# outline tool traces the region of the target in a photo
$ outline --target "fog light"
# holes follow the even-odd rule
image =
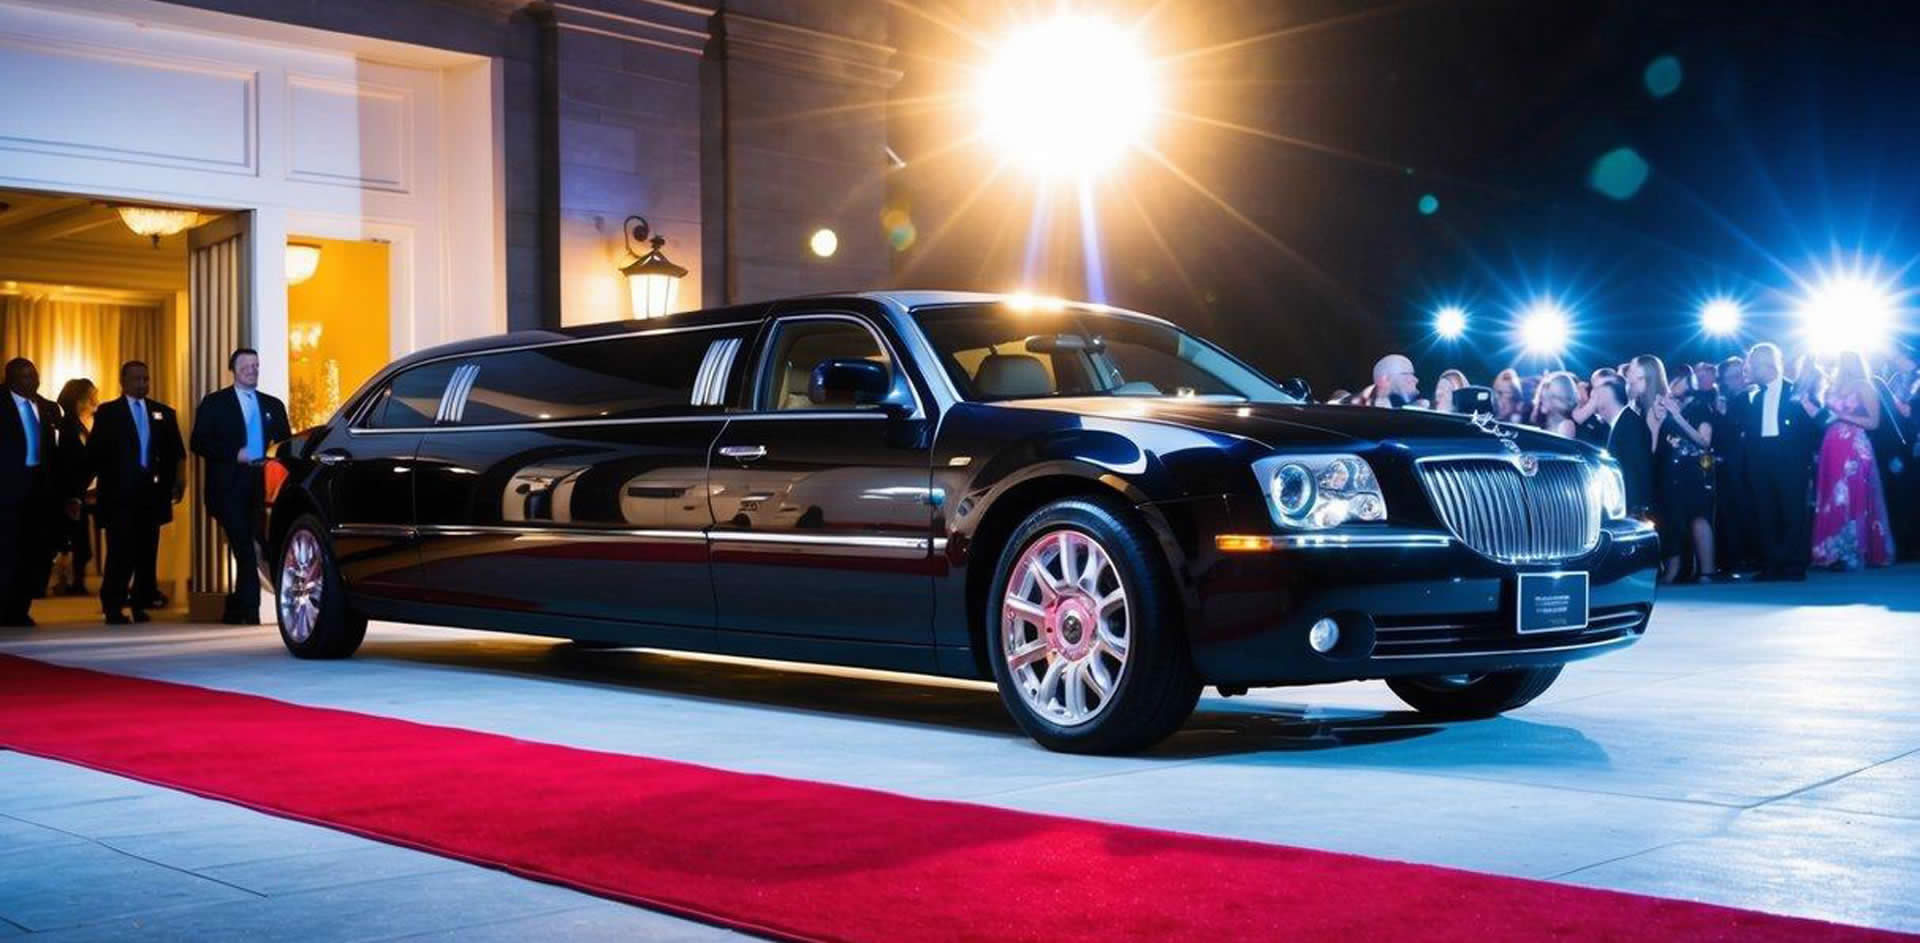
[[[1338,624],[1330,618],[1322,618],[1313,624],[1309,633],[1308,640],[1311,648],[1318,653],[1326,653],[1332,650],[1339,642],[1340,632]]]

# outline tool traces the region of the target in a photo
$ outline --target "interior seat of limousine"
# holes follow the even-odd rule
[[[1053,392],[1051,375],[1038,357],[1022,354],[1002,354],[994,352],[982,360],[974,380],[975,388],[981,396],[991,398],[1010,398],[1044,396]]]

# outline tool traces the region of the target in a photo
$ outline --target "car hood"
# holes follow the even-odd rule
[[[1303,404],[1249,403],[1170,398],[1105,397],[1052,398],[1010,401],[999,405],[1060,411],[1104,418],[1156,422],[1250,439],[1274,449],[1325,447],[1362,452],[1395,442],[1429,454],[1443,450],[1451,454],[1504,454],[1512,450],[1501,441],[1508,438],[1523,451],[1542,454],[1586,455],[1595,450],[1576,441],[1529,428],[1506,424],[1477,425],[1470,417],[1422,410]]]

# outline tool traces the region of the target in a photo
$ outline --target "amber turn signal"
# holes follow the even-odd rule
[[[1266,535],[1248,535],[1224,534],[1215,536],[1216,549],[1225,552],[1255,552],[1272,550],[1274,546],[1274,538]]]

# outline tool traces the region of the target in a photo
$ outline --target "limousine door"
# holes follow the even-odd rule
[[[903,372],[901,361],[879,322],[852,311],[803,311],[778,315],[762,339],[742,411],[735,414],[715,445],[709,465],[715,522],[712,532],[713,577],[721,630],[893,643],[930,644],[932,586],[930,544],[935,510],[929,502],[932,418]],[[833,359],[873,360],[888,369],[890,380],[883,403],[819,402],[809,397],[809,378],[818,364]]]
[[[314,454],[322,468],[335,556],[342,578],[355,594],[411,600],[419,595],[411,577],[418,560],[414,528],[414,458],[423,433],[435,420],[454,369],[453,363],[429,363],[400,373],[373,400],[350,427],[332,429]]]
[[[538,617],[559,616],[597,620],[609,627],[604,640],[696,645],[715,620],[705,532],[712,522],[705,468],[708,450],[725,421],[722,395],[699,381],[722,370],[715,362],[735,357],[754,324],[662,332],[480,355],[470,361],[479,369],[450,420],[424,437],[416,460],[423,582],[434,587],[438,602],[519,614],[504,621],[523,631],[546,631]],[[635,625],[699,630],[683,636],[649,634]],[[581,634],[578,625],[558,634]]]

